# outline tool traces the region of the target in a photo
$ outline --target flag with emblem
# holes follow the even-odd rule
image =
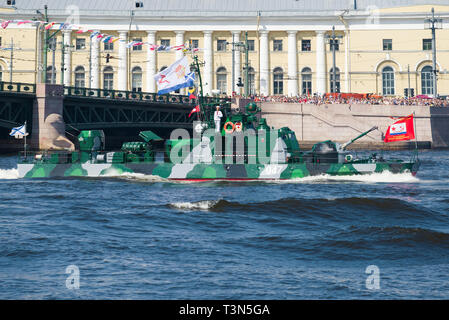
[[[387,130],[385,135],[384,142],[389,143],[387,142],[402,141],[415,139],[414,118],[413,114],[406,117],[401,118],[393,124],[389,126]]]
[[[163,70],[154,77],[157,83],[158,89],[158,95],[165,94],[183,88],[190,87],[194,86],[194,82],[195,78],[194,72],[191,72],[187,57],[185,56],[180,59],[167,68]]]

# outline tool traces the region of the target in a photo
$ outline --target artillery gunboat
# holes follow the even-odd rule
[[[310,151],[301,151],[295,132],[286,127],[278,129],[268,126],[266,119],[262,117],[260,107],[254,102],[248,103],[243,109],[231,108],[230,100],[204,100],[198,59],[195,55],[191,69],[198,74],[200,94],[198,98],[198,106],[194,109],[196,113],[196,121],[192,121],[192,130],[175,129],[167,140],[149,130],[140,132],[141,141],[123,143],[119,151],[107,151],[104,132],[100,130],[90,130],[80,131],[78,138],[78,151],[46,151],[34,153],[22,152],[19,157],[18,170],[20,178],[91,177],[111,176],[132,173],[151,175],[172,180],[208,181],[215,180],[287,180],[322,175],[338,176],[363,175],[383,172],[416,174],[420,164],[416,155],[407,161],[399,159],[385,159],[374,154],[366,157],[355,157],[347,150],[347,146],[378,128],[374,127],[343,144],[328,140],[316,143]],[[217,124],[214,120],[214,113],[217,106],[222,110],[224,121]]]
[[[55,151],[21,154],[18,165],[19,177],[28,178],[78,177],[92,177],[111,176],[132,173],[151,175],[173,180],[207,181],[212,180],[286,180],[326,174],[332,176],[362,175],[383,172],[416,174],[419,167],[419,160],[413,156],[409,161],[397,159],[385,159],[374,154],[361,158],[353,156],[347,149],[348,146],[377,128],[372,128],[344,144],[328,140],[316,143],[310,151],[301,150],[294,131],[286,127],[275,129],[268,126],[265,118],[260,116],[260,108],[254,103],[249,103],[243,111],[232,111],[224,105],[223,111],[227,120],[220,130],[215,130],[212,112],[215,105],[204,106],[203,119],[193,122],[193,137],[189,137],[189,131],[182,129],[175,130],[170,139],[163,139],[150,130],[140,132],[141,141],[123,143],[120,151],[105,151],[105,136],[102,130],[91,130],[81,131],[78,137],[79,150],[73,152]]]

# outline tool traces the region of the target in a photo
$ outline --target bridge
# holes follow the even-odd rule
[[[194,105],[194,101],[190,100],[188,96],[178,95],[159,95],[152,93],[82,88],[70,87],[64,87],[64,101],[63,116],[65,123],[78,129],[101,128],[132,127],[141,126],[171,128],[190,127],[194,118],[187,118]],[[36,84],[0,82],[0,127],[10,128],[27,120],[31,125],[32,119],[32,106],[36,96]],[[221,103],[228,100],[211,97],[205,97],[205,103]]]
[[[40,104],[42,108],[47,108],[48,101],[62,99],[62,111],[61,115],[68,131],[72,130],[128,128],[151,128],[163,130],[171,130],[177,128],[191,128],[194,117],[189,118],[188,115],[194,106],[195,101],[184,95],[158,95],[154,93],[82,88],[52,85],[21,83],[0,82],[0,128],[10,129],[27,121],[28,131],[33,134],[32,130],[40,127],[32,123],[40,119],[35,105]],[[218,103],[229,102],[228,98],[204,97],[204,103]],[[39,86],[44,86],[46,102],[38,102],[43,98],[39,91]],[[43,114],[47,115],[51,112],[46,110]]]

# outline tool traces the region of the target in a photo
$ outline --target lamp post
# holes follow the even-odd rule
[[[431,11],[432,17],[425,20],[426,25],[426,29],[430,29],[432,32],[432,46],[433,64],[432,68],[433,76],[433,81],[434,97],[438,97],[437,84],[437,71],[438,73],[436,66],[436,29],[441,29],[442,27],[442,19],[436,18],[435,17],[434,7]]]

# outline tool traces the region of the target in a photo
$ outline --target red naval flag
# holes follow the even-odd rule
[[[193,108],[188,117],[189,117],[189,119],[192,114],[200,111],[200,106],[198,105],[194,108]]]
[[[410,140],[415,139],[414,122],[414,118],[413,114],[408,116],[400,119],[393,124],[389,126],[386,132],[384,140],[385,143],[391,142],[398,141]]]

